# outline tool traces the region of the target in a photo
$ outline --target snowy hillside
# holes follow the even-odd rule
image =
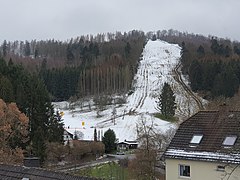
[[[83,109],[77,106],[70,110],[68,102],[54,103],[55,107],[64,112],[64,116],[63,117],[66,128],[71,132],[80,131],[83,133],[83,139],[93,140],[94,127],[96,127],[100,137],[109,128],[114,130],[119,141],[128,140],[136,140],[136,124],[140,118],[144,118],[150,123],[152,119],[155,125],[160,131],[164,131],[174,125],[168,122],[160,120],[160,119],[153,117],[153,113],[158,112],[156,108],[159,95],[163,86],[164,82],[168,82],[172,87],[176,97],[177,108],[176,113],[179,118],[184,118],[196,112],[199,108],[197,103],[182,86],[176,79],[176,73],[174,73],[174,69],[179,64],[181,48],[177,45],[158,40],[154,41],[149,40],[144,49],[143,48],[142,58],[136,75],[134,81],[134,92],[127,97],[127,102],[121,106],[108,106],[105,111],[101,112],[102,117],[97,118],[95,109],[93,106],[89,111],[86,105]],[[115,122],[112,121],[114,108],[116,109],[116,115]],[[187,84],[187,79],[181,75],[181,79]]]

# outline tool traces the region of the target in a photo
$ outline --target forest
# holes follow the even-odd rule
[[[205,98],[210,99],[220,96],[231,97],[238,91],[240,79],[240,65],[239,60],[240,50],[240,46],[239,42],[233,42],[228,39],[218,38],[214,36],[210,36],[206,37],[201,35],[178,31],[170,29],[166,30],[145,33],[141,31],[134,30],[129,32],[121,32],[82,36],[64,41],[51,40],[41,41],[33,40],[30,42],[17,41],[11,42],[4,41],[1,46],[1,56],[6,62],[20,65],[31,74],[34,74],[43,81],[52,101],[57,101],[68,100],[69,98],[76,99],[82,98],[88,96],[98,96],[104,94],[120,94],[127,93],[133,90],[132,82],[140,60],[143,47],[148,39],[154,40],[159,39],[172,43],[177,43],[182,49],[182,70],[183,74],[188,75],[191,88],[196,92],[201,92]]]
[[[139,31],[130,31],[132,32],[121,34],[120,32],[115,34],[108,33],[108,35],[100,34],[95,37],[91,36],[84,36],[64,42],[52,40],[44,41],[8,42],[4,41],[1,47],[2,49],[2,56],[6,59],[12,58],[14,63],[21,64],[27,69],[33,73],[37,73],[44,83],[51,96],[53,101],[58,101],[67,100],[71,97],[75,97],[79,98],[91,95],[109,94],[116,93],[126,93],[131,87],[134,75],[137,69],[140,56],[146,40],[143,32]]]

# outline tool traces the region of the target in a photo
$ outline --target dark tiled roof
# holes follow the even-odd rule
[[[30,180],[92,180],[95,178],[82,177],[69,175],[67,174],[54,172],[52,171],[47,171],[42,169],[32,168],[17,166],[6,165],[0,164],[0,179],[9,180],[22,180],[23,178],[27,178]]]
[[[138,145],[138,142],[136,141],[129,141],[125,140],[125,141],[120,142],[117,144],[123,144],[134,145]]]
[[[239,158],[240,150],[240,111],[200,111],[182,123],[176,133],[165,153],[165,158],[171,158],[190,159],[214,161],[227,161],[233,163],[240,163],[240,156]],[[224,146],[222,143],[227,135],[236,135],[237,137],[235,144],[232,146]],[[194,134],[201,134],[203,135],[202,139],[199,144],[189,144]]]

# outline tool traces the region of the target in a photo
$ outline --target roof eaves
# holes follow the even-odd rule
[[[204,152],[199,152],[187,151],[181,150],[169,149],[164,153],[165,158],[176,159],[182,159],[193,160],[202,161],[215,162],[219,162],[236,164],[240,164],[240,153],[236,153],[228,154],[222,153]]]

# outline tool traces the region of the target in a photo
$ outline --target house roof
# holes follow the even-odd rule
[[[67,129],[64,129],[64,135],[68,135],[73,136],[72,132],[71,134]]]
[[[211,161],[216,161],[232,163],[236,163],[240,164],[240,111],[201,111],[197,113],[182,123],[176,133],[165,153],[165,158],[186,159],[196,160]],[[224,145],[223,142],[227,136],[234,138],[229,140],[234,140],[236,136],[236,141],[231,145]],[[197,135],[194,140],[195,143],[190,143],[193,139],[194,135]]]
[[[136,141],[129,141],[125,140],[125,141],[120,142],[117,144],[121,144],[134,145],[138,145],[138,142]]]
[[[60,173],[36,168],[31,168],[19,166],[15,166],[9,165],[0,164],[0,179],[1,179],[21,180],[25,178],[30,180],[34,179],[35,180],[94,180],[95,178],[82,177],[69,175],[64,173]]]

